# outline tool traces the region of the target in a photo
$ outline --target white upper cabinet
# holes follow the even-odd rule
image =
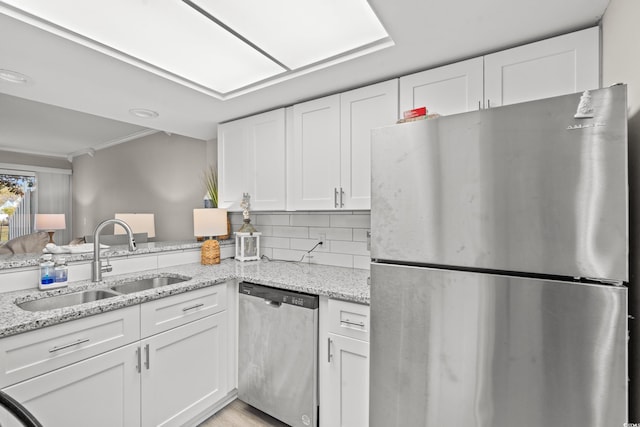
[[[599,28],[595,27],[499,52],[485,56],[485,95],[487,106],[500,106],[578,92],[599,87]]]
[[[340,95],[333,95],[294,105],[293,109],[292,174],[293,183],[292,208],[306,210],[331,209],[337,208],[337,195],[340,185],[340,166],[339,162],[340,152]]]
[[[432,113],[447,115],[561,95],[578,92],[599,87],[599,29],[596,27],[584,30],[468,60],[417,73],[400,78],[400,112],[424,106]]]
[[[219,207],[239,212],[243,193],[249,193],[251,197],[251,210],[284,210],[286,206],[286,179],[285,110],[280,109],[223,124],[218,127],[218,167],[219,189]]]
[[[401,77],[400,82],[400,113],[423,106],[427,107],[429,113],[437,113],[443,115],[450,115],[479,109],[483,100],[483,59],[480,57],[440,67]]]
[[[340,161],[341,165],[340,180],[340,207],[348,209],[370,209],[371,203],[371,155],[371,130],[378,127],[395,124],[398,118],[398,79],[392,80],[342,93],[340,97],[341,103],[340,137],[341,147]]]
[[[303,210],[364,209],[370,209],[370,132],[373,128],[393,124],[397,121],[398,97],[398,86],[397,79],[326,97],[294,105],[293,110],[293,137],[291,151],[290,177],[291,185],[290,209]]]

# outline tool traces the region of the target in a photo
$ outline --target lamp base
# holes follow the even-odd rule
[[[49,242],[47,243],[51,243],[53,244],[55,243],[53,239],[54,231],[48,231],[49,238]]]
[[[210,239],[203,242],[201,249],[201,265],[214,265],[220,263],[220,249],[219,242],[215,239]]]

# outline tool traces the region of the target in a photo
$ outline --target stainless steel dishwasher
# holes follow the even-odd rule
[[[245,282],[241,282],[239,286],[238,396],[240,400],[292,426],[316,426],[318,409],[317,394],[318,296],[299,293]]]

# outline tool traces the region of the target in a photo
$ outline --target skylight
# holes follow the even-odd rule
[[[9,5],[13,16],[185,85],[223,99],[381,49],[394,44],[366,0],[281,0],[271,1],[247,0],[242,1],[202,0],[112,0],[106,1],[48,0],[7,0],[0,3]]]

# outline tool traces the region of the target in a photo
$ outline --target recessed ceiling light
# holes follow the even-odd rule
[[[159,113],[155,111],[147,109],[138,108],[134,108],[129,110],[129,113],[136,117],[148,119],[146,118],[155,118],[159,116]]]
[[[27,76],[23,74],[10,70],[0,69],[0,80],[6,81],[11,83],[20,84],[27,84],[31,79]]]

